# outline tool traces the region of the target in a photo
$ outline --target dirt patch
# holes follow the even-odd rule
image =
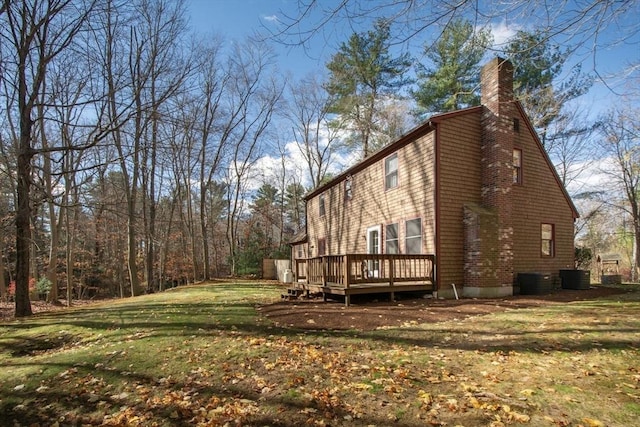
[[[371,296],[353,298],[351,307],[345,307],[344,302],[334,301],[324,302],[321,297],[296,299],[257,307],[261,313],[279,326],[313,330],[371,330],[386,327],[440,322],[465,318],[513,309],[565,303],[573,301],[592,300],[626,292],[624,289],[599,286],[584,290],[560,290],[546,295],[521,295],[495,299],[473,299],[447,300],[427,298],[408,298],[399,293],[395,302],[373,300]]]
[[[75,338],[73,335],[66,333],[62,333],[52,338],[48,335],[39,335],[18,340],[11,344],[12,349],[10,354],[14,357],[32,356],[50,351],[59,349],[75,342]]]

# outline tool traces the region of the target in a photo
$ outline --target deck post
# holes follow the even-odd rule
[[[343,272],[344,287],[349,290],[350,284],[350,269],[351,257],[348,255],[344,255]]]
[[[395,271],[395,264],[393,256],[392,256],[388,258],[389,266],[389,284],[392,289],[394,285]],[[391,302],[395,302],[395,294],[393,290],[390,292],[390,296]]]
[[[327,272],[328,267],[327,256],[322,256],[321,259],[321,280],[323,289],[322,294],[323,292],[323,301],[326,302],[327,300],[327,292],[326,294],[325,289],[327,286],[327,276],[328,270]]]
[[[327,267],[326,256],[322,256],[321,259],[321,265],[320,263],[321,271],[321,276],[322,286],[325,287],[327,286],[327,270],[326,272]]]

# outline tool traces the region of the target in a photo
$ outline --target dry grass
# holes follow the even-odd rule
[[[634,292],[602,299],[524,308],[511,308],[495,313],[436,323],[405,322],[398,326],[368,331],[305,330],[278,326],[255,310],[257,305],[279,299],[280,288],[250,283],[186,287],[176,291],[35,316],[31,319],[0,324],[0,410],[3,423],[23,425],[249,425],[261,426],[328,425],[435,425],[490,426],[513,425],[550,426],[630,426],[640,417],[640,353],[638,338],[640,330],[640,293]]]

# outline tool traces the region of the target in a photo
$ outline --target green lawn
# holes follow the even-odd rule
[[[278,300],[282,289],[275,286],[257,283],[229,283],[184,287],[172,291],[39,315],[30,319],[0,324],[0,425],[140,425],[144,426],[215,425],[295,426],[300,425],[402,425],[497,426],[508,425],[553,426],[632,426],[640,419],[640,292],[634,292],[609,299],[510,311],[456,321],[366,332],[304,331],[277,327],[257,313],[255,305]]]

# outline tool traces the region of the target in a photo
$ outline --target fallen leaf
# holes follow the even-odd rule
[[[431,394],[423,390],[419,390],[418,395],[422,403],[425,407],[427,407],[431,405],[433,401],[433,398]]]
[[[525,389],[521,391],[520,390],[520,394],[524,395],[525,396],[531,396],[535,394],[535,391],[531,389]]]
[[[605,424],[598,420],[586,417],[585,417],[581,419],[584,422],[590,427],[605,427]]]

